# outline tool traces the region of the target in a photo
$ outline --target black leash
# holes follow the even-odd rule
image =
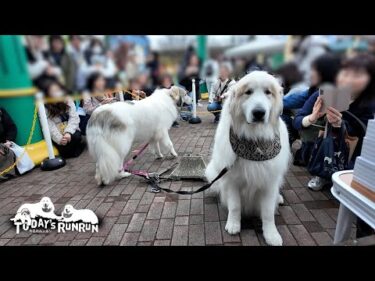
[[[151,187],[151,192],[156,193],[163,191],[169,193],[173,193],[185,195],[191,195],[193,194],[202,192],[206,190],[211,187],[214,183],[227,173],[228,169],[224,168],[212,182],[206,184],[195,191],[175,191],[167,188],[163,188],[159,186],[160,180],[161,179],[158,174],[150,174],[149,177],[141,174],[137,175],[147,180],[147,182]]]

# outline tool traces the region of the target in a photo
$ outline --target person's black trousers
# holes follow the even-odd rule
[[[90,117],[91,116],[87,114],[84,116],[80,115],[79,118],[80,118],[80,122],[79,127],[81,131],[81,134],[84,136],[86,136],[86,129],[88,121]]]
[[[54,143],[54,144],[58,150],[61,157],[66,158],[71,158],[78,157],[83,151],[85,147],[85,143],[82,142],[82,138],[81,133],[80,131],[76,131],[71,137],[71,141],[66,145],[62,145]]]

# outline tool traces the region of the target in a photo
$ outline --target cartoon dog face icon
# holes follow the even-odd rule
[[[31,219],[35,218],[38,216],[44,218],[57,219],[58,217],[54,214],[55,209],[54,205],[49,197],[44,197],[37,203],[26,203],[22,205],[21,206],[18,210],[16,216],[12,219],[13,221],[17,220],[21,220],[22,222],[27,221],[31,221]]]
[[[21,221],[22,224],[26,224],[26,225],[30,226],[31,224],[30,212],[29,209],[25,208],[18,212],[15,217],[10,220],[15,221]]]
[[[69,204],[65,205],[65,206],[61,216],[63,221],[68,222],[76,222],[81,221],[85,223],[89,223],[96,224],[98,223],[98,219],[94,212],[90,210],[86,209],[82,209],[78,210],[73,207],[73,206]]]
[[[54,206],[50,198],[48,197],[43,197],[40,202],[42,210],[45,213],[49,213],[54,211]]]
[[[72,217],[73,215],[74,210],[75,210],[73,206],[69,204],[65,206],[62,214],[62,217],[68,219]]]

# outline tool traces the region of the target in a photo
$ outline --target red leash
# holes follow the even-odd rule
[[[128,172],[134,175],[139,175],[148,177],[148,172],[146,171],[136,170],[138,171],[133,171],[129,170],[129,167],[133,164],[134,160],[144,152],[147,147],[148,147],[149,143],[146,143],[146,144],[140,147],[140,149],[138,149],[136,154],[129,160],[123,164],[123,171],[124,171]]]

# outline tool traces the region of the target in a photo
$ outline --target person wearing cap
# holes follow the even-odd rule
[[[207,107],[208,111],[213,113],[215,117],[214,122],[217,123],[220,117],[220,112],[217,112],[222,109],[222,100],[221,96],[228,91],[230,87],[231,87],[235,84],[235,80],[231,79],[232,70],[232,66],[229,61],[220,63],[219,76],[217,80],[212,86],[209,93],[209,103]]]

